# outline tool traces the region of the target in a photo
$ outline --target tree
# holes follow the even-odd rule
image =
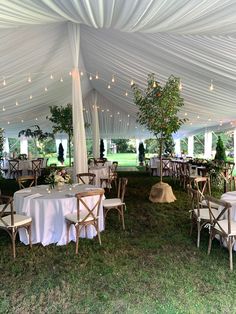
[[[100,141],[100,159],[103,159],[104,157],[105,148],[104,147],[104,142],[102,138]]]
[[[51,116],[47,116],[47,120],[48,118],[54,125],[52,126],[53,132],[54,134],[59,133],[66,133],[68,136],[68,146],[69,164],[71,167],[71,144],[73,133],[73,127],[72,112],[72,108],[71,104],[67,104],[66,106],[50,106],[50,110]]]
[[[115,145],[116,143],[117,149],[117,153],[123,153],[127,152],[128,148],[129,144],[128,146],[129,139],[112,139],[112,141]]]
[[[180,95],[179,86],[180,80],[172,75],[168,79],[166,83],[163,87],[156,81],[153,73],[148,75],[147,82],[147,87],[144,91],[135,84],[131,85],[134,92],[134,103],[139,107],[138,116],[138,122],[152,132],[159,142],[160,170],[160,180],[162,183],[162,162],[163,144],[173,133],[177,132],[180,127],[187,119],[180,119],[177,114],[184,104],[183,99]]]
[[[219,137],[218,135],[218,140],[216,145],[216,149],[215,160],[219,161],[221,162],[226,161],[226,155],[224,146],[223,142],[220,135]]]
[[[138,149],[139,153],[138,157],[139,159],[140,165],[144,165],[143,164],[145,157],[145,150],[143,142],[141,142],[139,143],[139,147]]]
[[[40,143],[43,143],[46,140],[50,138],[54,138],[54,135],[51,133],[47,132],[43,132],[39,126],[38,125],[34,125],[30,127],[35,129],[32,129],[29,128],[21,130],[18,134],[18,137],[24,136],[28,138],[32,138],[34,142],[34,144],[37,150],[38,153],[40,149]],[[38,141],[39,143],[37,143]]]
[[[64,162],[64,149],[62,143],[59,144],[58,153],[58,161],[61,162],[62,165]]]

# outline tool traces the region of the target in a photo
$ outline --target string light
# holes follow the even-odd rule
[[[46,87],[44,89],[46,93],[48,90],[48,88]]]
[[[54,79],[53,74],[51,74],[50,77],[51,80]]]
[[[30,75],[28,78],[28,83],[31,83],[32,81]]]
[[[6,86],[6,80],[4,78],[3,82],[3,86]]]
[[[154,81],[153,84],[153,88],[156,88],[157,86],[156,81]]]
[[[92,75],[90,73],[89,80],[92,80]]]
[[[185,111],[184,115],[187,116],[188,115]]]
[[[16,99],[15,105],[18,106],[19,104],[17,100]]]
[[[61,84],[63,82],[63,78],[61,76],[60,80]]]
[[[30,101],[33,97],[31,94],[29,97]]]
[[[107,87],[109,90],[111,87],[110,82]]]
[[[126,98],[128,95],[128,91],[126,91],[125,94]]]
[[[99,79],[98,72],[96,72],[95,79]]]
[[[3,105],[2,111],[6,111],[5,107]]]
[[[111,80],[113,84],[115,82],[115,78],[113,74],[112,76],[112,79]]]
[[[130,83],[131,86],[135,84],[134,83],[133,78]]]
[[[8,120],[7,124],[9,125],[10,123]]]
[[[198,115],[197,118],[198,119],[201,117]]]
[[[214,90],[213,80],[211,80],[211,83],[209,87],[209,90],[212,91]]]
[[[22,118],[21,122],[23,123],[24,121]]]
[[[70,76],[72,76],[72,72],[70,70],[69,75]]]
[[[83,71],[81,71],[80,74],[82,77],[84,75]]]

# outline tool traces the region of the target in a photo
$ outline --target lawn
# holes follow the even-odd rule
[[[99,246],[97,239],[91,240],[81,239],[78,257],[74,253],[75,247],[74,243],[70,243],[68,257],[64,246],[51,245],[44,247],[38,244],[33,246],[32,250],[17,241],[17,257],[15,261],[11,260],[10,250],[11,244],[8,236],[0,231],[1,254],[0,259],[1,276],[0,293],[0,313],[136,313],[236,313],[236,300],[235,296],[236,286],[236,259],[234,255],[234,271],[230,273],[228,265],[228,253],[226,249],[221,248],[217,240],[213,241],[211,256],[207,256],[208,230],[204,228],[202,235],[200,249],[196,249],[196,231],[190,236],[189,210],[190,206],[187,194],[177,185],[172,184],[177,201],[170,204],[153,204],[148,199],[150,188],[157,181],[156,177],[151,177],[144,172],[122,172],[119,176],[127,176],[129,180],[126,196],[127,211],[125,212],[126,230],[123,231],[116,215],[112,213],[108,216],[105,231],[101,234],[103,246]]]

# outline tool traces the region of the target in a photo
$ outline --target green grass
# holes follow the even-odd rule
[[[177,198],[176,202],[169,204],[154,204],[149,201],[148,197],[151,186],[157,182],[157,178],[151,177],[144,173],[124,173],[118,175],[127,176],[129,180],[126,196],[127,211],[125,212],[126,230],[123,231],[115,213],[111,213],[108,217],[105,231],[101,234],[103,246],[99,246],[97,239],[91,240],[81,239],[78,257],[74,253],[75,247],[74,243],[70,243],[68,257],[64,246],[51,245],[44,247],[40,245],[33,245],[32,251],[17,240],[17,257],[14,262],[11,258],[11,246],[9,238],[5,233],[0,232],[0,267],[1,271],[0,292],[0,313],[141,313],[236,313],[236,300],[235,296],[236,286],[236,257],[234,256],[234,272],[230,273],[228,265],[228,253],[226,249],[221,248],[217,240],[213,241],[211,256],[207,256],[208,230],[203,229],[200,249],[196,249],[196,229],[190,237],[189,210],[189,201],[186,193],[178,186],[171,183]]]

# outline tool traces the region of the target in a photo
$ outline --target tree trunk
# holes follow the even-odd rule
[[[162,162],[162,155],[163,143],[163,139],[161,134],[161,137],[159,141],[160,143],[159,151],[160,165],[160,182],[162,182],[163,171]]]
[[[68,147],[69,161],[69,165],[71,168],[71,136],[72,135],[68,134]]]

